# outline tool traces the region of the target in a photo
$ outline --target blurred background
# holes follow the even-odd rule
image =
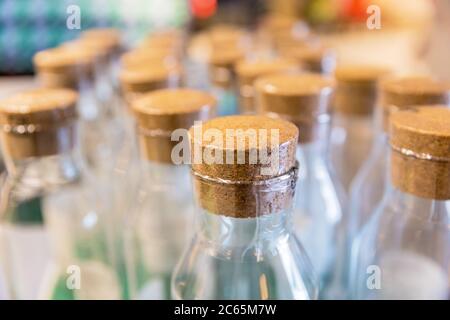
[[[338,57],[342,62],[360,60],[389,63],[399,71],[403,70],[423,72],[426,68],[425,64],[444,77],[449,77],[448,68],[441,68],[445,61],[445,52],[449,51],[450,9],[449,1],[442,0],[291,0],[83,0],[0,0],[0,75],[20,75],[32,73],[32,56],[36,51],[55,46],[65,41],[76,38],[83,30],[94,27],[117,27],[124,31],[126,40],[130,46],[152,30],[165,27],[182,27],[186,30],[199,30],[218,22],[237,24],[248,27],[255,26],[260,17],[270,12],[302,19],[309,23],[329,43],[337,47]],[[369,15],[365,9],[371,4],[378,5],[381,10],[381,29],[367,30],[366,21]],[[67,9],[71,5],[78,5],[81,11],[81,28],[71,30],[66,27]]]

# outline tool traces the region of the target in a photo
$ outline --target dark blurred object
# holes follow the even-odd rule
[[[33,73],[32,64],[32,57],[35,52],[58,45],[65,41],[76,38],[80,32],[93,27],[115,27],[127,32],[127,40],[138,39],[153,29],[168,26],[179,26],[184,24],[189,16],[187,0],[165,0],[164,2],[143,0],[75,0],[67,1],[45,0],[0,0],[0,74],[6,75],[29,74]],[[67,18],[74,12],[67,9],[73,5],[78,6],[80,14],[81,29],[68,29],[67,24]]]

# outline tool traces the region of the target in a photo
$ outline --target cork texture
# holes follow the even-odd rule
[[[0,101],[0,114],[1,136],[2,144],[7,157],[15,159],[19,159],[36,156],[44,156],[51,155],[66,151],[73,147],[75,142],[75,124],[77,116],[76,106],[77,98],[76,92],[66,89],[45,89],[41,88],[27,91]]]
[[[121,35],[119,29],[109,28],[93,28],[83,32],[81,35],[80,40],[84,42],[88,46],[95,48],[98,50],[102,50],[110,54],[113,54],[121,50]]]
[[[363,116],[371,116],[378,101],[378,92],[379,82],[389,74],[389,70],[380,66],[370,65],[349,65],[338,67],[335,71],[334,75],[337,82],[333,106],[334,111],[344,114],[349,114]]]
[[[405,77],[403,78],[399,78],[387,80],[381,83],[381,104],[383,116],[383,127],[386,132],[389,128],[389,117],[391,113],[412,106],[427,105],[450,104],[450,84],[432,79],[428,77]]]
[[[256,111],[254,97],[255,93],[254,92],[253,82],[259,77],[274,73],[294,72],[299,71],[297,63],[292,60],[280,58],[274,59],[243,60],[238,62],[235,67],[238,82],[239,98],[239,106],[242,113],[255,113]]]
[[[79,83],[81,79],[92,80],[94,71],[93,64],[97,56],[93,53],[78,46],[74,45],[67,45],[59,47],[45,50],[36,53],[33,58],[33,61],[39,82],[43,87],[52,88],[62,88],[77,89]]]
[[[416,107],[391,114],[391,138],[390,143],[393,150],[391,171],[393,185],[404,191],[425,198],[443,200],[450,199],[450,109],[445,106],[429,108],[431,107]]]
[[[334,81],[318,74],[279,74],[261,77],[255,83],[257,109],[260,114],[272,115],[284,118],[296,124],[300,131],[299,138],[299,142],[306,143],[322,138],[328,124],[329,117],[334,87]]]
[[[148,64],[144,67],[139,67],[123,68],[119,76],[122,91],[125,92],[138,93],[142,93],[170,87],[176,87],[180,85],[182,76],[182,69],[178,64],[170,65],[160,63],[158,64]]]
[[[298,129],[292,124],[286,121],[262,116],[232,116],[216,118],[202,124],[202,128],[194,127],[190,129],[192,169],[194,173],[194,182],[197,198],[201,207],[213,213],[240,218],[245,218],[277,212],[290,205],[295,187],[295,179],[279,191],[270,181],[291,172],[297,166],[295,156],[298,134]],[[215,140],[207,137],[203,134],[212,131],[221,134],[221,139]],[[270,140],[273,133],[277,134],[278,141]],[[216,161],[209,161],[205,155],[212,155]],[[269,155],[268,160],[260,157],[262,153]],[[250,161],[250,155],[257,156],[256,161]],[[277,159],[278,163],[270,163],[271,159]],[[272,165],[275,170],[265,172]],[[253,144],[250,137],[254,137]],[[234,130],[232,135],[229,130]]]
[[[188,129],[198,120],[206,120],[212,117],[216,113],[216,99],[207,93],[198,90],[188,89],[163,89],[148,93],[143,95],[132,102],[132,108],[136,118],[140,133],[139,135],[142,152],[149,160],[166,163],[172,163],[171,154],[173,147],[179,142],[171,140],[170,134],[177,129]]]

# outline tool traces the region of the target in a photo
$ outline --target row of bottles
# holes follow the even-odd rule
[[[0,103],[2,147],[8,173],[2,186],[0,213],[4,254],[1,265],[8,290],[6,298],[87,299],[334,299],[448,298],[450,151],[449,85],[429,78],[391,78],[387,69],[376,66],[340,66],[333,70],[334,58],[331,50],[311,40],[303,25],[289,21],[266,20],[254,35],[235,27],[218,26],[194,36],[186,47],[186,35],[172,30],[153,34],[118,59],[121,52],[120,34],[113,30],[92,30],[73,42],[38,53],[34,60],[42,88],[20,93]],[[272,155],[266,159],[249,160],[254,155]],[[286,36],[286,30],[296,29],[296,37]]]

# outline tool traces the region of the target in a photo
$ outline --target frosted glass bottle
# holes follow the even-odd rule
[[[146,94],[132,102],[132,108],[136,114],[142,159],[141,177],[137,199],[134,199],[134,205],[126,216],[127,220],[125,235],[125,251],[127,274],[129,285],[129,299],[170,299],[170,281],[172,272],[192,229],[193,201],[189,170],[183,157],[188,156],[189,145],[186,131],[195,121],[206,120],[215,113],[216,101],[212,96],[204,92],[191,89],[161,89]],[[186,148],[181,155],[177,150],[182,144]],[[175,140],[170,140],[173,131]],[[180,146],[177,139],[183,139]]]
[[[8,277],[9,298],[16,299],[118,299],[121,295],[121,286],[116,274],[114,256],[110,246],[113,240],[110,225],[107,221],[111,208],[107,207],[107,194],[103,193],[102,189],[85,171],[79,159],[76,147],[77,138],[76,127],[76,93],[66,89],[35,89],[17,95],[0,102],[0,112],[2,148],[7,158],[8,174],[2,188],[0,203],[1,222],[6,248],[6,273]]]
[[[386,69],[378,66],[366,65],[351,65],[338,67],[335,72],[335,77],[337,81],[336,92],[333,104],[333,112],[331,136],[330,151],[330,156],[339,179],[348,193],[352,180],[366,159],[371,149],[374,136],[374,121],[373,117],[378,98],[377,92],[379,81],[388,73]]]
[[[328,291],[341,255],[341,246],[343,234],[344,213],[341,188],[329,171],[326,153],[329,129],[329,111],[333,89],[333,82],[329,79],[317,74],[280,74],[260,77],[255,83],[258,110],[262,113],[277,117],[281,117],[294,123],[299,129],[299,138],[297,150],[297,158],[300,163],[293,214],[294,226],[297,235],[311,258],[314,267],[321,280],[321,296],[325,297]]]
[[[387,188],[382,201],[356,238],[352,252],[351,279],[351,297],[357,299],[449,299],[450,293],[449,287],[450,235],[449,223],[450,219],[450,133],[448,123],[450,123],[450,109],[442,107],[438,108],[417,107],[410,110],[400,111],[391,115],[391,127],[390,136],[391,158],[390,183],[392,187]]]
[[[192,172],[195,194],[197,201],[194,232],[184,254],[178,264],[172,279],[172,298],[177,299],[289,299],[308,300],[317,298],[317,282],[307,255],[292,230],[291,206],[294,194],[297,168],[295,157],[295,150],[298,132],[295,126],[287,122],[260,116],[228,116],[214,119],[191,129],[192,145]],[[242,150],[245,154],[246,162],[236,163],[238,149],[224,149],[226,139],[231,138],[236,146],[240,138],[244,138],[248,130],[253,130],[260,138],[252,145],[250,141]],[[210,162],[202,156],[208,153],[215,149],[216,156],[224,160],[227,153],[234,154],[234,158],[228,162]],[[269,159],[250,161],[249,149],[272,155]],[[212,144],[207,137],[209,128],[220,135]],[[270,142],[272,130],[276,131],[279,140]],[[227,135],[231,129],[235,133],[233,137]],[[278,166],[274,161],[278,157],[279,161]],[[194,156],[197,151],[199,157]]]

